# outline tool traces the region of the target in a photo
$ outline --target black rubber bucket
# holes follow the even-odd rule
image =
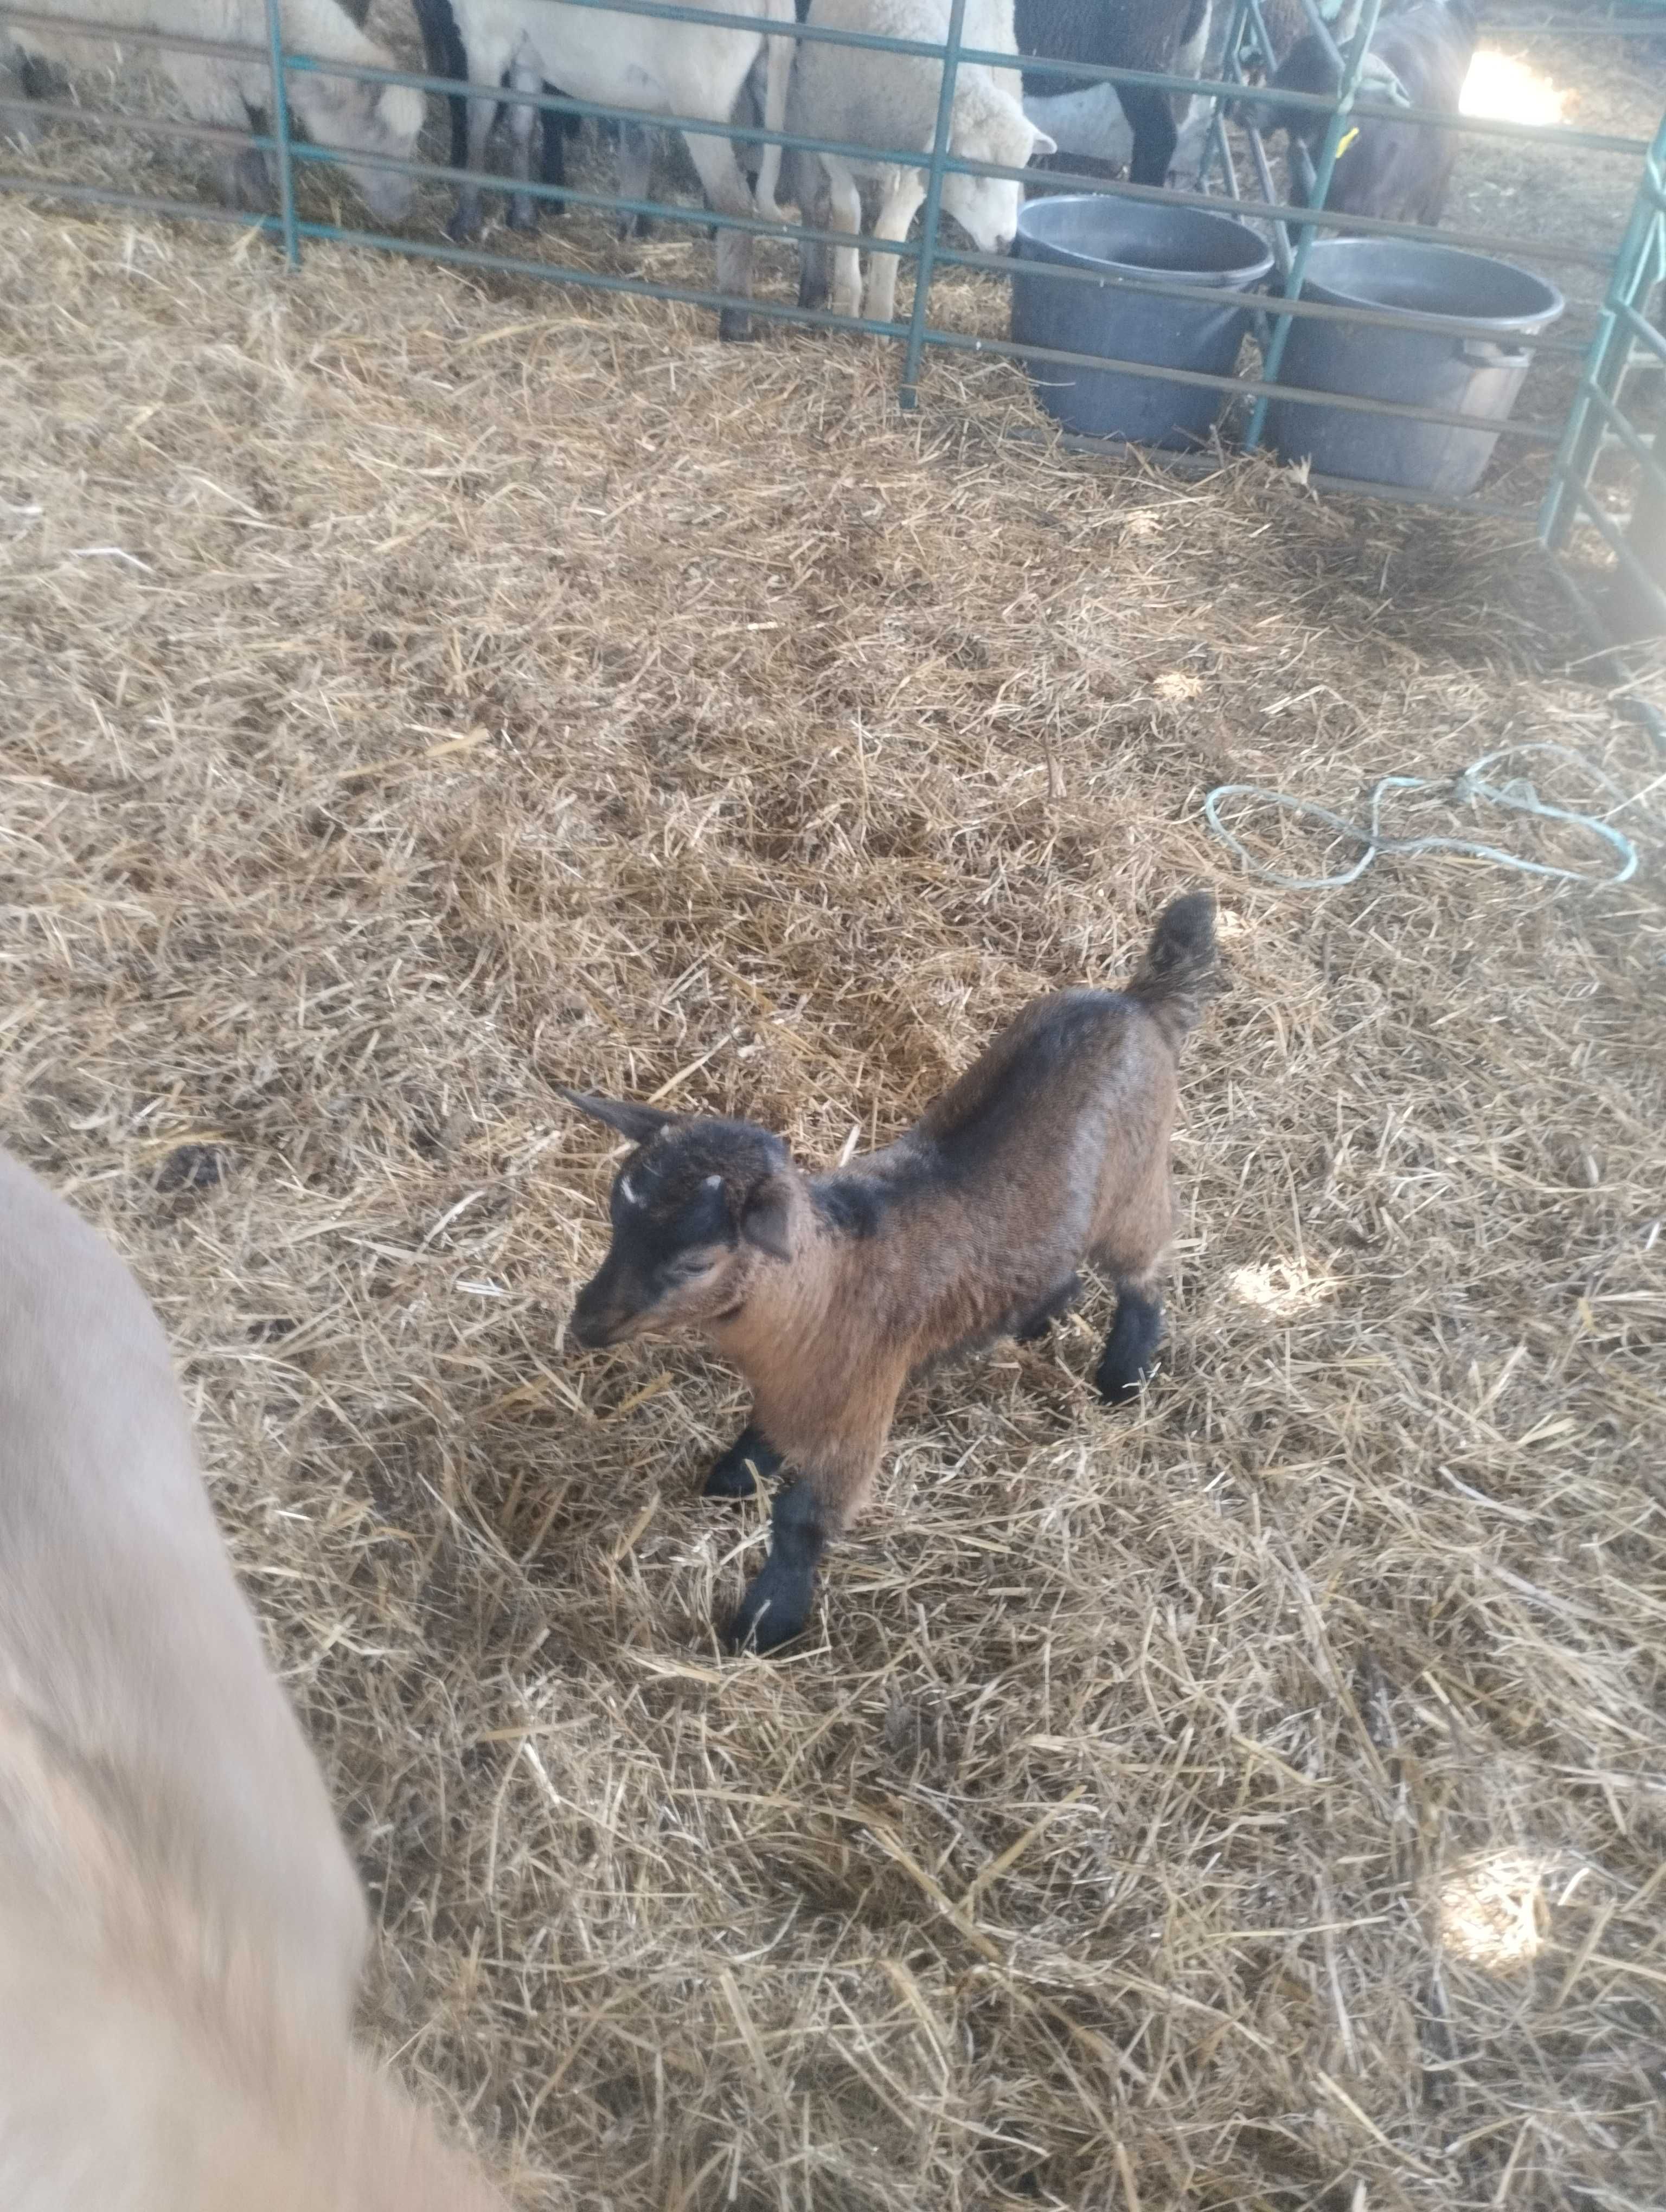
[[[1265,279],[1274,265],[1271,250],[1247,224],[1209,212],[1099,195],[1061,195],[1031,202],[1020,211],[1013,252],[1012,334],[1014,343],[1227,376],[1235,368],[1250,313],[1238,297]],[[1040,404],[1067,430],[1178,448],[1204,442],[1227,394],[1158,378],[1025,361]],[[1196,303],[1041,274],[1048,265],[1103,272],[1108,277],[1157,275],[1197,289]]]
[[[1547,282],[1511,264],[1451,247],[1398,240],[1335,239],[1314,243],[1306,266],[1301,296],[1327,304],[1411,311],[1488,325],[1487,337],[1305,318],[1293,319],[1277,381],[1312,390],[1377,398],[1507,421],[1533,356],[1523,339],[1542,330],[1563,313],[1563,296]],[[1284,461],[1308,460],[1321,473],[1456,495],[1468,494],[1480,483],[1497,441],[1498,430],[1461,428],[1277,399],[1268,409],[1266,439]]]

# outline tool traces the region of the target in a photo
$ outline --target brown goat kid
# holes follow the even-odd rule
[[[708,1476],[707,1495],[744,1498],[785,1462],[799,1474],[774,1506],[770,1558],[749,1588],[729,1632],[733,1644],[769,1650],[800,1634],[807,1621],[817,1565],[828,1538],[846,1528],[870,1494],[900,1392],[911,1370],[936,1356],[1008,1333],[1035,1337],[1075,1297],[1084,1263],[1105,1272],[1119,1299],[1095,1382],[1110,1404],[1129,1399],[1149,1373],[1163,1327],[1154,1281],[1172,1233],[1169,1149],[1180,1046],[1217,984],[1213,899],[1198,893],[1174,902],[1160,918],[1145,961],[1124,994],[1079,988],[1031,1002],[964,1077],[895,1143],[822,1176],[803,1174],[780,1139],[755,1126],[564,1092],[570,1102],[636,1144],[611,1188],[612,1243],[602,1267],[578,1296],[572,1333],[586,1346],[615,1346],[642,1334],[702,1334],[745,1374],[754,1393],[752,1422]]]
[[[349,2026],[367,1932],[364,1902],[314,1759],[270,1668],[210,1513],[161,1327],[138,1286],[108,1245],[15,1161],[0,1151],[0,2204],[6,2212],[508,2212],[503,2199],[350,2047]]]

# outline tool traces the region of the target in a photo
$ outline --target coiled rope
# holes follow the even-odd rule
[[[1593,777],[1623,805],[1633,797],[1602,769],[1576,751],[1548,740],[1535,740],[1504,747],[1481,757],[1448,779],[1386,775],[1371,789],[1364,825],[1348,820],[1312,800],[1252,784],[1220,785],[1208,792],[1203,805],[1210,826],[1253,872],[1283,887],[1302,891],[1340,888],[1356,881],[1383,854],[1411,856],[1438,852],[1462,854],[1524,873],[1599,886],[1623,884],[1637,872],[1639,855],[1631,841],[1608,819],[1545,803],[1526,777],[1511,777],[1494,784],[1486,773],[1498,763],[1535,754],[1553,756]],[[1570,825],[1602,839],[1618,858],[1614,872],[1604,874],[1538,861],[1479,840],[1444,835],[1389,836],[1380,827],[1381,809],[1387,796],[1403,793],[1436,794],[1455,806],[1483,799],[1539,818]],[[1221,817],[1221,805],[1234,800],[1258,801],[1293,817],[1320,823],[1365,848],[1357,862],[1340,872],[1311,878],[1287,874],[1257,859]]]

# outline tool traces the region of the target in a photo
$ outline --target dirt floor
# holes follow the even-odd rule
[[[0,253],[0,1132],[129,1254],[171,1330],[232,1547],[328,1771],[381,1927],[366,2032],[535,2206],[788,2212],[1645,2208],[1666,2169],[1666,1804],[1662,761],[1593,678],[1537,557],[1508,532],[1411,509],[1329,504],[1260,461],[1196,484],[1049,446],[1006,363],[934,361],[917,415],[896,412],[894,355],[802,332],[720,349],[702,314],[317,248],[295,279],[247,235],[12,204]],[[758,1117],[814,1162],[897,1130],[1033,992],[1125,975],[1161,902],[1199,882],[1218,890],[1231,983],[1185,1065],[1171,1352],[1140,1407],[1108,1416],[1086,1385],[1109,1310],[1102,1291],[1046,1343],[935,1374],[906,1398],[876,1510],[830,1560],[812,1636],[775,1662],[723,1659],[714,1634],[763,1545],[763,1517],[702,1504],[697,1480],[745,1413],[734,1378],[688,1349],[574,1353],[564,1318],[605,1242],[605,1144],[555,1097],[557,1081]],[[1243,872],[1203,817],[1213,786],[1268,784],[1353,814],[1371,782],[1541,740],[1571,748],[1619,785],[1643,869],[1625,888],[1588,890],[1456,859],[1383,860],[1344,891],[1283,892]],[[1601,843],[1485,808],[1401,803],[1393,824],[1487,836],[1604,873]],[[1355,854],[1243,809],[1231,818],[1293,872]],[[1541,753],[1499,765],[1564,804],[1614,806],[1590,774]]]

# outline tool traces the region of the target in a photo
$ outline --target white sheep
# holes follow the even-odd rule
[[[804,40],[793,73],[787,124],[792,134],[878,148],[932,148],[943,66],[932,58]],[[1055,150],[1053,140],[1024,115],[1019,72],[964,63],[957,67],[949,147],[955,156],[1016,168]],[[833,228],[855,235],[862,228],[859,179],[881,183],[881,204],[873,237],[903,241],[927,189],[925,169],[816,154],[797,156],[795,169],[806,220],[821,228],[828,207]],[[949,0],[812,0],[809,26],[943,44],[950,21]],[[1023,188],[1017,183],[947,172],[941,204],[983,252],[1005,252],[1015,234]],[[1015,53],[1012,0],[966,0],[961,37],[966,48]],[[898,255],[871,255],[866,313],[873,320],[892,319]],[[859,313],[861,277],[854,246],[833,249],[832,306],[842,315]],[[800,305],[818,307],[827,299],[827,248],[806,247]]]
[[[272,104],[264,0],[30,0],[31,12],[65,19],[65,28],[46,30],[0,17],[0,70],[18,71],[19,56],[70,67],[132,67],[154,58],[171,79],[193,120],[244,131],[261,125]],[[425,118],[425,98],[414,88],[379,84],[308,70],[286,72],[287,99],[292,112],[311,141],[346,155],[369,154],[409,161]],[[282,0],[282,22],[286,51],[319,59],[391,70],[399,66],[392,52],[365,33],[337,0]],[[148,46],[122,48],[116,39],[78,35],[67,27],[76,18],[121,29],[144,30],[251,48],[246,62]],[[342,163],[375,216],[389,222],[403,216],[410,204],[411,181],[398,173],[356,166],[349,157]],[[270,204],[271,184],[264,156],[252,148],[227,163],[223,188],[232,205]]]
[[[467,167],[480,171],[502,85],[537,94],[547,81],[559,82],[570,96],[599,104],[712,120],[716,131],[684,131],[685,143],[712,208],[725,215],[781,220],[775,197],[781,149],[773,143],[764,149],[755,195],[740,170],[726,127],[761,51],[766,64],[765,125],[772,131],[783,128],[793,57],[788,38],[764,35],[772,23],[793,24],[793,0],[726,0],[721,12],[757,17],[757,32],[683,22],[542,0],[452,0],[474,96],[470,103]],[[726,226],[717,234],[717,289],[737,302],[721,310],[719,335],[728,339],[749,337],[752,234]],[[628,197],[643,197],[648,182],[648,140],[627,126],[620,174]],[[529,176],[532,107],[519,103],[512,109],[515,175],[524,185]],[[460,193],[450,234],[461,241],[481,228],[480,190],[472,181]],[[523,192],[511,201],[510,226],[531,228],[534,220],[531,198]]]
[[[205,1495],[161,1326],[132,1277],[104,1241],[16,1162],[0,1152],[0,2206],[17,2212],[508,2212],[502,2197],[350,2046],[348,2029],[366,1937],[365,1905],[315,1762],[265,1661],[254,1620],[234,1581]]]

